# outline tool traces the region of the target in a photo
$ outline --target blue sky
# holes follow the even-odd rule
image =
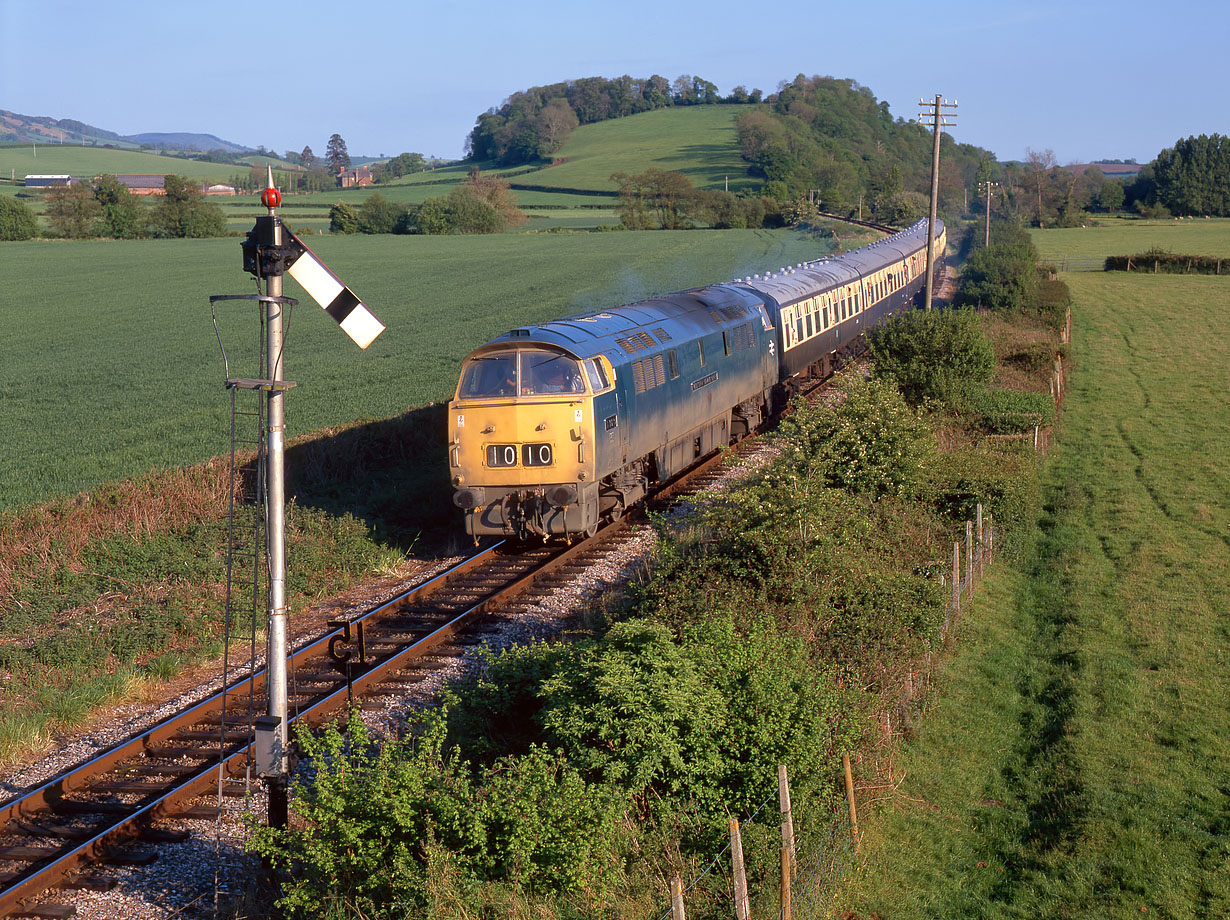
[[[332,132],[342,134],[352,155],[394,155],[405,150],[457,158],[476,116],[522,88],[586,76],[696,74],[727,93],[737,84],[770,92],[799,73],[853,78],[888,103],[894,115],[913,119],[919,99],[941,93],[959,103],[955,138],[992,150],[1001,160],[1024,158],[1026,148],[1051,149],[1061,164],[1108,157],[1148,160],[1188,134],[1230,133],[1230,85],[1223,59],[1229,15],[1220,3],[1188,0],[1137,2],[994,2],[776,2],[536,3],[459,2],[269,3],[263,20],[256,4],[45,0],[0,0],[0,108],[25,114],[77,119],[122,134],[163,131],[207,132],[236,143],[284,151],[310,145],[319,156]]]

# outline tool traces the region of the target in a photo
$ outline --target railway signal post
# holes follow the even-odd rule
[[[259,218],[242,245],[245,270],[265,281],[265,364],[270,378],[263,382],[267,403],[263,474],[264,482],[267,580],[267,671],[268,703],[266,716],[259,720],[255,750],[258,771],[267,781],[269,789],[269,823],[284,827],[288,816],[289,745],[287,711],[288,608],[286,587],[285,512],[285,338],[284,311],[289,299],[283,297],[283,275],[289,273],[361,348],[365,348],[386,328],[359,299],[282,222],[275,212],[281,199],[269,167],[267,186],[260,199],[269,212]]]
[[[920,125],[932,125],[934,134],[927,250],[925,296],[925,309],[929,312],[932,308],[932,290],[934,266],[934,229],[937,217],[937,209],[939,174],[940,137],[942,127],[952,127],[955,123],[956,111],[945,112],[944,109],[957,109],[957,102],[949,103],[942,100],[942,94],[936,94],[931,111],[920,112],[918,117]],[[929,105],[925,101],[920,99],[919,106]]]

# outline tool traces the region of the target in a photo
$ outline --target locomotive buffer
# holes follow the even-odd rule
[[[365,350],[386,327],[367,307],[276,215],[281,195],[274,186],[271,166],[262,200],[269,213],[260,216],[242,244],[244,270],[265,281],[265,296],[210,299],[256,299],[264,307],[265,336],[261,378],[227,379],[228,388],[262,390],[267,402],[261,431],[261,470],[267,573],[267,663],[268,713],[257,721],[255,753],[257,772],[269,782],[269,823],[284,827],[287,816],[288,750],[287,709],[287,660],[288,656],[285,533],[285,391],[295,384],[284,379],[284,310],[296,302],[283,296],[283,274],[290,274],[360,348]]]

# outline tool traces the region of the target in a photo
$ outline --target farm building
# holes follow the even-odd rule
[[[161,174],[117,174],[115,178],[121,184],[127,187],[131,194],[142,196],[161,196],[165,194],[164,182],[166,178]]]
[[[70,186],[75,183],[82,181],[69,175],[26,175],[24,178],[24,183],[27,188],[48,188]]]
[[[343,188],[360,187],[367,187],[373,185],[374,179],[370,171],[367,167],[361,167],[354,169],[344,170],[339,173],[337,178],[339,186]]]
[[[204,189],[204,193],[208,196],[235,196],[239,193],[234,186],[222,184],[208,186]]]

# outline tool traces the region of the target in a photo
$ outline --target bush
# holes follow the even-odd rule
[[[1054,399],[1048,394],[1007,389],[985,391],[978,397],[970,408],[979,414],[977,424],[982,430],[992,434],[1005,434],[1022,432],[1037,426],[1048,426],[1054,422]]]
[[[38,220],[32,209],[24,202],[5,196],[0,196],[0,241],[10,241],[27,240],[37,236],[39,231]]]
[[[394,233],[399,221],[406,212],[405,206],[391,202],[378,193],[374,193],[364,200],[360,206],[357,217],[357,227],[360,233],[375,234]]]
[[[449,195],[428,199],[412,212],[403,226],[404,231],[427,234],[498,233],[507,229],[507,221],[493,206],[474,191],[471,187],[462,185],[455,188]]]
[[[1023,545],[1016,539],[1017,535],[1031,532],[1040,512],[1040,485],[1031,468],[1036,462],[1032,447],[1018,452],[1010,452],[982,447],[970,447],[946,455],[945,462],[934,469],[932,500],[937,511],[953,521],[974,520],[978,503],[993,512],[997,531],[1007,537],[1002,546],[1008,549],[1011,558],[1023,558]],[[997,553],[1002,547],[997,537]]]
[[[1030,241],[998,243],[976,250],[962,269],[961,281],[956,300],[959,305],[978,306],[994,310],[1019,310],[1033,303],[1036,297],[1037,281],[1037,253]]]
[[[871,331],[869,345],[875,364],[874,374],[877,379],[894,380],[908,404],[918,407],[930,399],[955,409],[965,405],[985,388],[993,376],[995,364],[994,352],[976,315],[971,310],[949,310],[945,311],[911,311]]]
[[[841,381],[844,399],[835,407],[798,399],[780,429],[785,442],[784,461],[795,472],[810,479],[817,471],[825,485],[876,498],[884,495],[911,496],[922,478],[922,470],[931,451],[930,434],[925,424],[906,403],[893,381],[881,379],[866,381],[848,376]]]
[[[1039,281],[1035,309],[1040,319],[1053,329],[1058,330],[1062,329],[1066,320],[1067,311],[1071,303],[1070,290],[1066,282],[1052,278],[1044,278]]]
[[[509,879],[542,892],[568,892],[607,883],[618,866],[617,822],[624,805],[610,790],[589,785],[556,753],[534,747],[524,757],[499,761],[473,773],[468,763],[443,748],[445,713],[430,716],[424,735],[410,740],[375,743],[357,711],[349,717],[345,734],[331,726],[317,736],[302,730],[296,738],[315,769],[313,782],[292,787],[292,808],[297,819],[288,828],[256,827],[249,846],[281,874],[280,908],[292,916],[325,917],[330,906],[344,901],[361,916],[405,916],[431,904],[433,864],[445,861],[481,880]]]
[[[356,233],[360,231],[359,218],[358,214],[350,204],[342,202],[337,202],[330,208],[329,217],[330,222],[329,229],[331,233],[340,234]]]

